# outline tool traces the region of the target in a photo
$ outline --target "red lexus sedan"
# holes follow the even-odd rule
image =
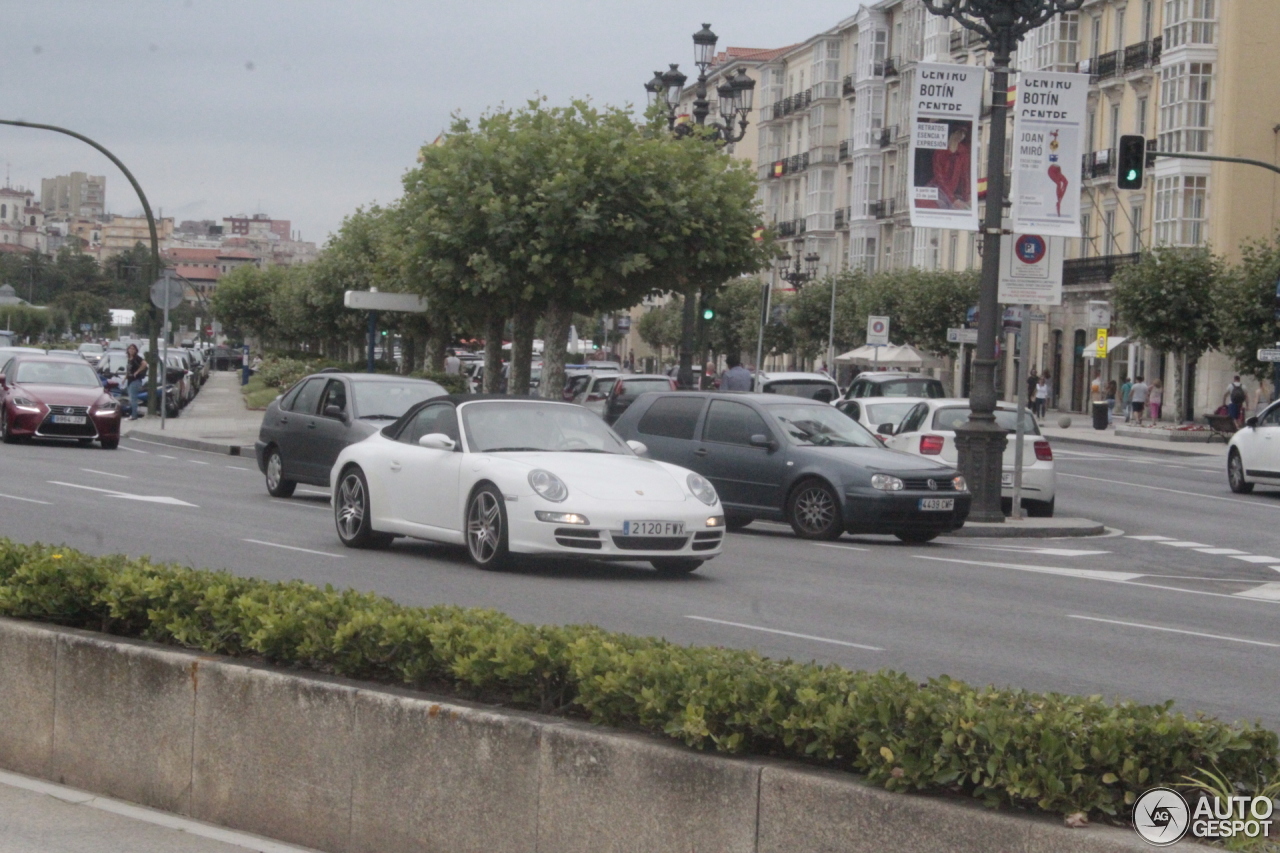
[[[29,437],[75,439],[85,446],[97,439],[104,449],[115,449],[119,442],[121,411],[119,402],[106,393],[94,369],[82,361],[34,356],[20,356],[9,360],[0,376],[0,438],[7,444]]]

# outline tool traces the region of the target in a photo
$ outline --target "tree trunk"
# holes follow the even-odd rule
[[[511,365],[508,389],[508,393],[513,395],[528,396],[530,389],[532,352],[533,340],[537,319],[536,313],[527,306],[521,306],[513,316]]]
[[[430,331],[427,336],[424,363],[425,368],[434,373],[444,373],[444,364],[448,342],[446,326],[438,323],[433,323]]]
[[[505,313],[500,309],[493,309],[485,320],[485,355],[483,392],[488,393],[500,393],[502,385],[502,372],[503,368],[502,355],[503,334],[505,330],[506,318]]]
[[[405,334],[401,338],[401,351],[400,374],[407,375],[413,372],[416,366],[416,342],[414,336]]]
[[[546,324],[546,337],[544,342],[543,367],[540,385],[540,396],[545,398],[559,400],[562,396],[565,380],[565,367],[569,333],[573,315],[572,310],[553,302],[549,306],[545,316]]]

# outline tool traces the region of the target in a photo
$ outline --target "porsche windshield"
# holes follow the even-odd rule
[[[596,415],[587,409],[567,404],[527,402],[478,401],[460,406],[468,447],[471,452],[512,452],[527,451],[588,452],[632,455],[631,449]]]
[[[876,438],[859,423],[831,406],[808,404],[770,404],[765,407],[780,424],[789,439],[796,445],[854,447],[877,447],[881,446]]]

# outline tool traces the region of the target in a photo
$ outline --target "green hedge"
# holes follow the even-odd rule
[[[116,556],[92,557],[64,547],[16,544],[0,538],[0,615],[51,622],[345,676],[438,690],[667,735],[695,748],[805,759],[857,772],[891,790],[964,793],[990,804],[1123,816],[1137,794],[1157,784],[1178,785],[1210,765],[1245,790],[1277,777],[1277,735],[1260,727],[1174,713],[1170,707],[1010,689],[977,688],[943,677],[921,684],[896,672],[852,672],[839,667],[771,660],[743,650],[681,646],[658,639],[615,634],[590,626],[530,626],[493,611],[444,606],[426,609],[404,606],[377,595],[295,582],[276,583]]]

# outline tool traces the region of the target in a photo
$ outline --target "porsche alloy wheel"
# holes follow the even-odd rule
[[[1240,453],[1233,449],[1230,454],[1228,462],[1228,475],[1229,485],[1233,493],[1246,494],[1252,492],[1254,484],[1246,481],[1244,468]]]
[[[337,531],[343,544],[352,548],[367,548],[382,547],[390,542],[391,536],[373,531],[367,482],[361,470],[353,467],[344,472],[339,486],[334,508]]]
[[[800,484],[792,496],[788,509],[788,519],[796,535],[802,538],[828,540],[836,539],[844,532],[839,501],[832,488],[820,480],[810,480]]]
[[[474,564],[484,569],[500,569],[505,567],[509,561],[506,511],[502,494],[493,485],[484,485],[475,492],[468,503],[466,522],[466,541],[469,557]]]

